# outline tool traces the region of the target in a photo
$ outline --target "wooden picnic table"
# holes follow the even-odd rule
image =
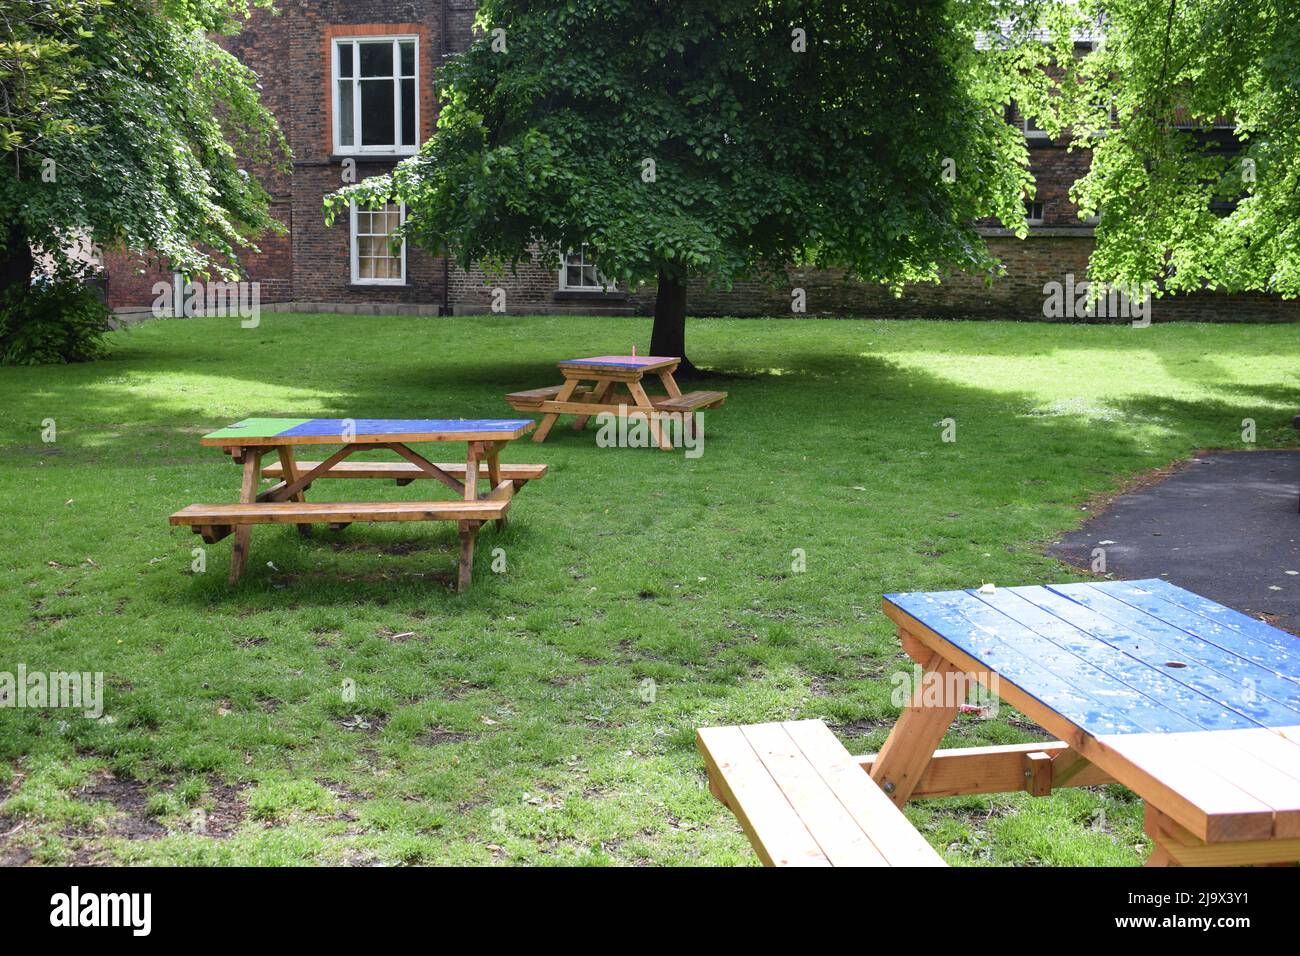
[[[533,437],[536,442],[544,441],[560,414],[576,414],[575,430],[582,431],[591,416],[606,413],[618,413],[622,407],[627,413],[645,416],[652,438],[660,448],[671,451],[673,446],[661,423],[665,415],[689,415],[700,409],[721,406],[728,393],[717,391],[694,391],[683,394],[672,375],[682,359],[677,357],[622,355],[605,355],[560,361],[558,365],[564,384],[507,394],[506,399],[517,411],[543,413],[544,417]],[[655,373],[666,392],[665,396],[652,396],[645,391],[642,380],[649,373]]]
[[[1118,781],[1145,800],[1145,829],[1156,846],[1148,865],[1229,865],[1283,863],[1300,860],[1300,638],[1159,579],[1131,581],[885,595],[883,610],[896,623],[905,651],[930,674],[968,674],[1058,738],[1056,743],[935,751],[961,705],[947,698],[940,707],[918,695],[903,712],[880,753],[859,762],[899,806],[910,797],[1023,789],[1044,796],[1055,787]]]
[[[237,582],[247,563],[252,524],[295,524],[305,533],[315,521],[340,529],[355,521],[449,520],[457,523],[460,535],[458,588],[466,588],[470,581],[476,532],[485,521],[496,520],[503,527],[515,489],[547,473],[544,465],[502,465],[498,456],[507,443],[528,433],[535,425],[528,419],[313,419],[249,418],[203,436],[201,445],[221,447],[243,469],[239,504],[225,505],[193,504],[170,516],[172,525],[188,525],[210,543],[234,533],[230,582]],[[327,478],[386,478],[403,485],[417,479],[433,479],[447,486],[460,497],[454,501],[307,503],[303,497],[314,482]],[[416,443],[466,442],[465,463],[433,463],[409,446]],[[297,461],[294,449],[313,445],[343,445],[324,461]],[[398,462],[346,461],[354,453],[390,449],[404,460]],[[262,475],[281,479],[267,490],[258,490]],[[482,477],[489,481],[489,491],[481,496],[477,484]],[[274,453],[278,462],[262,468],[262,459]]]

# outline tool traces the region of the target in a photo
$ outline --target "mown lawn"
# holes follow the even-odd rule
[[[226,587],[229,540],[208,548],[206,574],[191,571],[194,534],[167,526],[168,513],[191,502],[235,500],[238,472],[218,450],[199,447],[198,435],[241,417],[510,417],[504,392],[556,382],[556,359],[646,347],[648,323],[629,319],[502,317],[411,319],[267,314],[253,331],[232,320],[157,321],[117,335],[114,357],[88,366],[1,370],[0,669],[103,671],[108,685],[103,720],[46,710],[0,709],[0,861],[175,863],[436,863],[751,864],[755,859],[730,815],[709,796],[692,737],[697,725],[823,717],[856,753],[878,749],[894,717],[889,676],[907,665],[879,605],[882,592],[1080,579],[1083,575],[1041,555],[1041,544],[1082,521],[1093,498],[1201,447],[1242,447],[1242,419],[1256,420],[1259,446],[1288,444],[1300,397],[1300,339],[1294,327],[1194,326],[1119,327],[920,322],[692,320],[689,336],[695,362],[726,374],[727,406],[706,414],[704,455],[596,447],[594,426],[580,435],[561,424],[545,444],[517,443],[507,460],[548,462],[552,474],[521,492],[508,531],[481,535],[475,585],[466,596],[450,592],[455,533],[449,525],[359,525],[302,539],[291,529],[255,529],[249,573],[236,589]],[[1145,856],[1138,803],[1119,787],[1052,797],[967,798],[913,806],[908,813],[954,864],[1136,864]],[[1005,708],[995,720],[963,715],[946,745],[1036,740],[1035,728]],[[325,482],[310,497],[410,496],[419,486]],[[946,418],[956,420],[956,442],[940,440]],[[506,571],[490,570],[495,547],[505,550]],[[44,420],[54,419],[57,441],[42,442]],[[807,571],[791,570],[801,548]]]

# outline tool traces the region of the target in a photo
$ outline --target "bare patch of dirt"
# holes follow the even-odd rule
[[[148,814],[149,795],[147,785],[137,780],[119,778],[106,771],[97,775],[93,782],[77,791],[76,798],[85,803],[108,802],[119,812],[106,821],[108,833],[134,840],[154,839],[165,834],[166,830]]]
[[[829,725],[831,730],[838,735],[849,737],[867,737],[878,731],[891,729],[896,721],[896,718],[878,718],[880,719],[861,720],[839,725],[833,724]]]
[[[244,794],[250,784],[229,785],[210,776],[207,797],[205,835],[220,839],[230,837],[242,824],[246,816],[247,808]]]
[[[370,736],[374,736],[380,733],[387,722],[387,718],[383,717],[367,715],[353,715],[345,718],[338,719],[334,721],[338,726],[345,730],[364,733]]]

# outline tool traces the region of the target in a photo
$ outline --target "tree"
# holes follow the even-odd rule
[[[1075,9],[1076,25],[1100,25],[1104,38],[1097,50],[1077,61],[1065,54],[1066,30],[1056,30],[1057,58],[1070,65],[1060,83],[1056,123],[1073,128],[1077,144],[1091,150],[1091,167],[1073,191],[1084,212],[1101,214],[1090,269],[1091,278],[1124,286],[1155,285],[1156,294],[1210,289],[1267,292],[1293,297],[1300,293],[1300,6],[1288,0],[1086,0]]]
[[[89,237],[100,247],[121,247],[166,259],[173,269],[189,274],[234,273],[240,252],[262,231],[280,226],[269,214],[269,196],[240,164],[271,163],[289,152],[272,115],[260,104],[255,76],[211,37],[234,29],[251,4],[243,0],[0,0],[0,222],[0,294],[8,302],[32,283],[33,253],[52,264],[56,276],[74,275],[78,265],[70,250],[78,238]]]
[[[991,273],[996,266],[975,229],[975,220],[991,216],[1024,230],[1023,196],[1030,183],[1024,139],[1002,119],[1004,106],[1033,71],[1024,68],[1044,47],[1022,42],[1042,4],[1016,2],[812,0],[571,0],[485,0],[478,10],[479,39],[441,72],[441,110],[435,136],[391,174],[344,188],[326,200],[327,215],[336,215],[353,202],[368,204],[399,198],[407,204],[406,238],[434,253],[506,267],[536,254],[550,259],[585,242],[595,249],[604,275],[629,284],[658,281],[658,294],[650,352],[685,356],[687,281],[697,276],[721,287],[752,275],[783,283],[788,263],[844,267],[852,276],[888,284],[935,280],[945,268]],[[1000,21],[1009,40],[994,49],[976,50],[977,36]]]

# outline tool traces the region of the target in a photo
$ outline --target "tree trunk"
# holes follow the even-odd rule
[[[690,376],[696,371],[686,355],[684,334],[685,330],[687,290],[684,276],[677,276],[660,267],[658,278],[658,287],[650,348],[650,354],[657,356],[677,356],[682,359],[677,372]]]
[[[15,222],[8,227],[4,245],[0,250],[0,295],[7,298],[10,289],[16,287],[21,291],[17,294],[24,294],[26,289],[30,287],[35,265],[34,258],[24,230],[19,223]]]

